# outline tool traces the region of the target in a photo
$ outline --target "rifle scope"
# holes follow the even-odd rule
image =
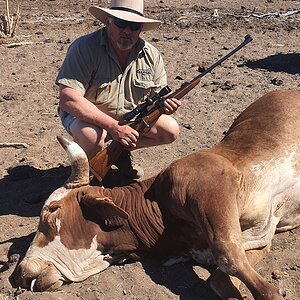
[[[147,108],[149,106],[153,104],[158,100],[159,100],[164,96],[170,92],[171,92],[171,90],[169,86],[166,86],[163,88],[151,98],[149,97],[147,97],[143,103],[139,105],[129,112],[124,115],[123,119],[126,123],[130,122],[133,118],[139,114],[144,112]]]

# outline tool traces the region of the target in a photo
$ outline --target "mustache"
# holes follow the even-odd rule
[[[123,33],[120,37],[120,38],[125,39],[132,41],[132,37],[131,39],[130,35],[124,34]]]

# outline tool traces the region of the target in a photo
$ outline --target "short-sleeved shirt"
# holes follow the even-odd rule
[[[134,108],[148,96],[154,92],[158,92],[167,85],[167,78],[163,60],[160,53],[154,46],[140,38],[131,53],[129,59],[129,64],[123,72],[111,45],[108,41],[105,27],[90,34],[81,37],[74,41],[70,46],[56,80],[56,84],[62,84],[78,91],[102,111],[114,118],[118,119],[126,113]]]

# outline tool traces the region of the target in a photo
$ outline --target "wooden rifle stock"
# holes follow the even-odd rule
[[[107,147],[100,151],[89,161],[90,169],[93,174],[99,182],[101,182],[110,169],[113,164],[118,160],[122,153],[122,151],[127,151],[122,144],[114,140],[107,146]],[[145,131],[145,129],[150,127],[164,112],[163,108],[161,107],[156,109],[150,114],[144,117],[142,121],[132,123],[130,126],[141,134]]]
[[[118,142],[113,140],[110,145],[99,152],[89,161],[91,171],[97,179],[101,182],[110,169],[113,164],[118,160],[122,152],[126,151],[122,144]],[[167,96],[167,98],[173,98],[180,99],[199,84],[202,77],[213,70],[213,69],[235,53],[247,44],[252,41],[251,35],[246,35],[243,42],[233,50],[223,57],[218,61],[206,70],[189,81],[185,82],[175,91]],[[164,113],[163,104],[164,98],[157,104],[159,105],[154,105],[149,108],[146,114],[132,122],[130,125],[133,128],[141,134],[143,134],[147,128],[150,128],[155,121]]]

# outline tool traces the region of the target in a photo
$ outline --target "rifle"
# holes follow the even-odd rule
[[[218,66],[224,61],[234,54],[239,50],[252,41],[252,37],[250,35],[246,35],[243,42],[230,52],[204,71],[190,80],[185,82],[176,90],[170,94],[171,90],[168,86],[164,87],[160,92],[156,94],[151,98],[147,97],[145,101],[129,112],[123,116],[124,124],[128,124],[137,131],[142,134],[153,125],[156,121],[164,112],[163,108],[165,99],[164,97],[169,93],[168,98],[173,98],[180,99],[200,83],[201,78]],[[118,159],[121,155],[123,151],[127,151],[122,144],[114,140],[107,146],[107,147],[100,151],[93,157],[89,161],[90,168],[95,177],[101,182],[112,166]]]

